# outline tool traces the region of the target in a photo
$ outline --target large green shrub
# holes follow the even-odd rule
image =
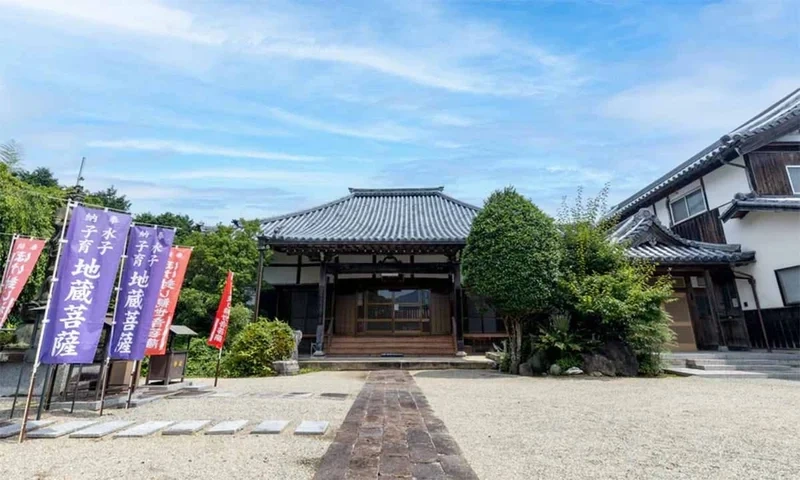
[[[462,257],[462,268],[465,284],[471,291],[484,299],[504,319],[509,336],[509,351],[511,359],[511,373],[517,373],[521,357],[523,331],[523,323],[529,316],[549,309],[558,278],[559,248],[558,234],[552,219],[540,210],[530,201],[510,187],[494,192],[489,198],[473,222]]]
[[[259,317],[259,320],[245,326],[233,341],[229,353],[225,359],[225,371],[227,375],[235,377],[260,376],[265,376],[273,374],[272,361],[291,359],[294,347],[293,331],[287,323],[278,320],[270,321]]]
[[[658,354],[667,348],[675,335],[669,327],[671,319],[662,307],[672,297],[672,285],[666,277],[656,277],[654,264],[631,261],[625,254],[625,245],[609,241],[609,234],[616,224],[615,219],[602,217],[607,191],[605,187],[598,197],[583,203],[579,192],[575,206],[563,208],[558,222],[562,235],[561,278],[557,303],[560,308],[571,313],[579,329],[599,342],[607,340],[621,340],[631,347],[639,360],[641,373],[651,374],[660,371]]]

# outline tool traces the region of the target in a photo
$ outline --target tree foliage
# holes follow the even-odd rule
[[[161,214],[155,214],[148,212],[134,215],[134,222],[174,227],[177,229],[174,241],[176,245],[184,245],[187,238],[194,232],[201,232],[202,224],[194,222],[188,215],[183,215],[170,212],[166,212]]]
[[[12,236],[8,234],[15,233],[49,239],[55,234],[54,221],[59,209],[65,203],[57,199],[63,197],[63,192],[56,188],[35,187],[27,184],[14,176],[6,164],[0,164],[0,232],[4,232],[0,237],[0,265],[4,265]],[[41,258],[24,289],[16,305],[15,311],[18,311],[20,306],[36,297],[39,288],[45,277],[46,258],[49,252],[43,252]],[[16,317],[16,313],[11,314]]]
[[[571,313],[579,329],[599,340],[621,340],[632,347],[643,369],[651,373],[659,368],[655,364],[659,353],[666,349],[674,335],[669,327],[670,319],[663,306],[672,297],[672,287],[668,277],[656,277],[653,264],[633,261],[626,257],[624,244],[611,242],[608,237],[615,224],[615,219],[602,217],[608,190],[606,186],[596,198],[583,202],[580,190],[573,207],[563,206],[559,216],[559,228],[562,234],[561,274],[559,307]]]
[[[14,174],[21,180],[30,185],[38,187],[59,187],[58,181],[51,170],[45,167],[39,167],[31,171],[20,170]]]
[[[0,163],[4,164],[13,172],[20,168],[24,157],[24,152],[21,144],[12,139],[0,145]]]
[[[113,185],[108,188],[91,193],[85,197],[85,201],[90,204],[95,204],[115,210],[119,211],[128,212],[132,206],[131,202],[124,194],[120,194]]]
[[[248,324],[234,340],[224,363],[226,374],[234,377],[265,376],[273,374],[272,362],[291,358],[294,348],[293,331],[287,323],[278,320],[270,321],[260,317],[258,321]]]
[[[523,321],[529,316],[549,309],[555,292],[559,261],[559,241],[553,220],[527,199],[510,187],[494,192],[486,201],[484,207],[475,218],[462,257],[462,269],[466,287],[490,304],[505,321],[510,338],[511,371],[516,373],[520,359]]]

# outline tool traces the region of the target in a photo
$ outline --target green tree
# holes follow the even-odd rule
[[[559,255],[559,240],[554,221],[531,202],[509,187],[491,194],[473,222],[462,257],[462,269],[466,287],[489,303],[504,320],[508,331],[512,373],[517,373],[522,349],[523,324],[530,316],[549,310],[558,277]]]
[[[14,233],[50,239],[55,234],[54,221],[60,208],[64,207],[63,192],[56,188],[35,187],[25,183],[13,176],[8,165],[0,162],[0,232],[4,233],[0,238],[0,265],[4,265],[11,239],[11,235],[5,235]],[[44,279],[46,262],[48,251],[43,254],[17,302],[17,308],[35,298]],[[51,249],[56,245],[50,245]]]
[[[558,303],[560,308],[571,313],[581,331],[599,340],[620,340],[630,345],[637,356],[641,373],[658,373],[660,367],[658,354],[666,349],[674,335],[669,327],[671,319],[662,307],[672,297],[672,285],[667,277],[655,276],[655,265],[631,260],[626,257],[624,244],[613,242],[608,238],[616,223],[616,219],[603,216],[608,190],[607,185],[598,196],[583,202],[580,189],[573,207],[563,205],[559,217],[558,226],[562,233],[561,278]]]
[[[58,187],[59,185],[58,181],[51,170],[45,167],[39,167],[31,171],[21,170],[15,174],[19,179],[28,184],[41,187]]]
[[[7,142],[0,145],[0,162],[7,166],[11,172],[16,172],[21,166],[24,155],[23,146],[17,142],[13,138]]]
[[[258,263],[258,253],[256,239],[261,224],[257,221],[242,221],[237,222],[241,227],[219,225],[215,228],[204,231],[192,231],[183,240],[184,245],[194,247],[187,271],[176,313],[176,321],[188,325],[202,334],[208,333],[219,301],[222,288],[229,270],[234,272],[233,305],[241,305],[253,297]]]
[[[224,368],[226,374],[233,377],[264,376],[273,374],[272,362],[291,358],[294,347],[293,331],[287,323],[278,320],[270,321],[260,317],[258,321],[248,324],[233,341],[228,354],[225,359]]]
[[[131,207],[131,203],[124,194],[120,194],[113,185],[105,189],[86,195],[85,203],[100,205],[112,209],[125,212],[129,211]]]
[[[166,212],[158,215],[148,212],[134,215],[135,222],[166,226],[177,227],[174,245],[184,245],[187,238],[194,232],[200,232],[202,224],[194,222],[188,215],[183,215],[170,212]]]

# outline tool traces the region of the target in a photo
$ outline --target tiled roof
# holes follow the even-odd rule
[[[289,243],[327,244],[338,243],[432,243],[465,244],[472,221],[480,209],[443,194],[443,187],[433,188],[403,189],[350,189],[350,195],[317,207],[268,219],[262,221],[261,234],[270,244]]]
[[[730,204],[725,209],[720,212],[720,217],[724,223],[733,218],[739,218],[744,217],[749,211],[800,211],[800,196],[758,196],[752,193],[748,194],[737,193]]]
[[[723,159],[745,140],[756,135],[772,130],[791,122],[800,126],[800,89],[797,89],[764,111],[710,145],[700,152],[642,189],[613,208],[610,214],[624,216],[633,212],[636,208],[677,182],[691,178],[693,174],[714,163]]]
[[[755,252],[742,252],[740,245],[706,243],[689,240],[677,235],[661,224],[651,211],[643,209],[622,222],[610,236],[611,241],[628,243],[626,253],[630,258],[646,260],[662,264],[717,264],[746,263],[753,261],[755,257]]]

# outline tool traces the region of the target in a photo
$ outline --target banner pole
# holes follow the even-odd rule
[[[66,204],[65,215],[62,224],[57,253],[55,260],[53,274],[50,281],[48,297],[43,315],[37,348],[31,375],[18,442],[22,443],[25,438],[28,416],[30,411],[31,401],[35,384],[35,379],[36,373],[41,363],[40,360],[45,331],[47,326],[49,311],[51,306],[52,296],[55,284],[58,282],[58,268],[66,233],[70,210],[74,205],[70,199]]]
[[[139,360],[134,361],[132,372],[129,379],[128,390],[128,394],[125,409],[129,409],[132,398],[134,383],[134,378],[136,378],[137,372],[139,365]]]
[[[3,271],[3,275],[0,279],[0,295],[2,292],[3,288],[5,285],[6,278],[11,262],[11,257],[15,243],[19,236],[18,234],[13,234],[10,244]]]
[[[106,353],[101,375],[101,392],[100,399],[99,416],[102,416],[104,411],[104,404],[108,371],[110,368],[111,343],[113,338],[116,322],[117,309],[119,308],[119,299],[124,267],[127,256],[127,248],[130,235],[126,233],[125,241],[123,247],[123,253],[121,257],[118,277],[115,295],[115,300],[111,323],[106,342]]]
[[[214,387],[217,387],[220,370],[220,365],[221,361],[222,351],[222,347],[219,349],[215,375]]]

